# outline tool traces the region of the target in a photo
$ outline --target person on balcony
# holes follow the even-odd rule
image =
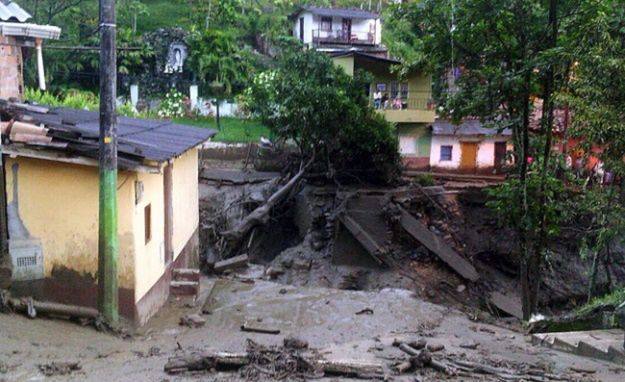
[[[380,109],[381,105],[382,94],[381,93],[379,90],[376,90],[373,95],[374,107],[376,109]]]
[[[401,110],[402,108],[402,100],[400,96],[399,95],[395,97],[392,104],[392,108],[396,110]]]
[[[381,100],[382,107],[385,109],[388,109],[389,105],[389,97],[388,93],[385,92],[382,97]]]

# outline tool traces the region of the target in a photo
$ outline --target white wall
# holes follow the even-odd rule
[[[312,13],[306,11],[301,13],[297,17],[294,22],[293,31],[293,36],[300,40],[300,18],[304,17],[304,35],[303,44],[312,44],[313,34],[313,29],[319,29],[319,25],[313,25],[313,17]]]
[[[315,15],[309,12],[305,11],[298,15],[293,24],[293,35],[299,39],[300,25],[300,18],[304,17],[304,35],[303,44],[311,44],[313,40],[313,33],[321,28],[321,16]],[[367,39],[369,32],[375,32],[375,44],[381,44],[381,24],[379,19],[352,19],[352,33],[357,35],[359,39]],[[342,31],[342,17],[332,17],[332,33],[336,33],[338,31]],[[320,37],[328,37],[332,34],[321,30]]]
[[[435,167],[449,169],[456,169],[460,167],[461,153],[461,146],[459,137],[449,136],[433,136],[432,139],[430,159],[430,166]],[[507,139],[500,137],[487,137],[478,142],[477,155],[477,168],[487,168],[495,166],[495,142],[500,142]],[[452,146],[452,161],[440,161],[441,146],[448,146]],[[508,151],[512,148],[508,143]],[[471,138],[465,141],[472,142]]]
[[[433,136],[432,138],[430,160],[430,166],[433,167],[452,169],[458,168],[460,163],[460,155],[461,155],[459,142],[456,137],[446,136]],[[440,161],[441,146],[445,146],[448,145],[452,146],[452,161]]]

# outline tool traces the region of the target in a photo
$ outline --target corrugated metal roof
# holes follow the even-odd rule
[[[344,50],[344,51],[331,54],[329,55],[334,58],[351,56],[355,57],[359,57],[375,61],[382,62],[394,65],[398,65],[402,63],[400,61],[388,58],[379,57],[362,51],[356,50]]]
[[[32,16],[16,3],[11,0],[0,0],[0,20],[5,21],[13,21],[24,22],[32,17]]]
[[[186,126],[163,120],[152,120],[123,117],[118,117],[118,160],[121,168],[132,168],[138,165],[143,165],[145,161],[163,162],[181,155],[187,151],[203,143],[215,135],[216,131],[211,129]],[[49,129],[47,135],[53,138],[50,149],[59,150],[59,143],[65,143],[66,147],[60,150],[97,159],[99,148],[99,113],[81,110],[54,107],[45,112],[30,110],[17,104],[1,101],[0,110],[4,109],[18,117],[16,119],[38,125],[42,124]],[[35,146],[41,147],[41,143]]]
[[[502,136],[511,136],[512,134],[511,129],[504,129],[502,132],[495,128],[485,128],[478,119],[466,119],[459,125],[453,125],[450,121],[440,119],[435,121],[432,127],[433,135],[446,135],[469,136],[493,136],[497,135]]]
[[[364,10],[357,9],[339,8],[331,8],[311,6],[303,6],[301,9],[305,11],[309,11],[315,15],[333,17],[355,18],[364,19],[377,19],[380,17],[376,13]]]

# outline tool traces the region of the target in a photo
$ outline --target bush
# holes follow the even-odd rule
[[[157,115],[161,118],[180,118],[185,116],[186,105],[185,100],[183,94],[172,88],[167,94],[160,104],[159,109]]]
[[[306,158],[316,157],[316,170],[325,170],[328,174],[353,180],[355,179],[386,183],[393,181],[399,174],[399,158],[397,138],[393,126],[370,106],[368,98],[363,90],[372,79],[364,73],[357,73],[353,78],[335,66],[327,56],[315,51],[298,49],[285,52],[280,59],[279,68],[259,74],[244,95],[243,105],[251,112],[260,116],[263,122],[271,128],[276,138],[295,142]]]

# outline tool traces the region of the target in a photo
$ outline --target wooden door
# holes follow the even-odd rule
[[[460,170],[464,172],[475,172],[476,168],[477,154],[477,150],[478,144],[475,142],[461,142],[461,153]]]
[[[503,166],[505,162],[506,155],[507,149],[507,143],[505,142],[495,142],[495,153],[494,164],[495,170],[500,171]]]

